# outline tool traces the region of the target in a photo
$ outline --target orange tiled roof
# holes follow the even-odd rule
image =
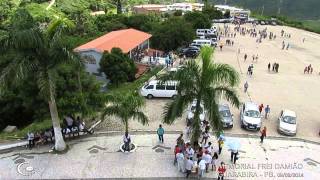
[[[113,31],[102,36],[85,44],[78,47],[73,50],[78,51],[90,50],[92,49],[101,52],[108,51],[110,52],[112,48],[117,47],[121,49],[125,53],[127,53],[151,37],[153,35],[134,29],[130,28],[130,29],[119,30],[117,31]]]

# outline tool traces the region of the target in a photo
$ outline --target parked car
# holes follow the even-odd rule
[[[141,88],[140,93],[141,95],[150,99],[154,97],[164,97],[175,98],[177,94],[177,89],[176,87],[178,82],[176,81],[168,81],[164,83],[160,83],[160,81],[156,80],[152,80],[147,83]]]
[[[194,118],[194,114],[196,109],[196,105],[197,101],[195,100],[188,106],[187,111],[187,116],[186,120],[187,124],[192,124],[192,122]],[[199,117],[201,121],[204,121],[205,119],[205,113],[206,113],[204,109],[204,105],[202,103],[200,104],[201,110]]]
[[[240,110],[240,121],[241,127],[246,129],[248,130],[252,130],[259,131],[261,127],[262,122],[261,119],[261,115],[258,108],[258,107],[259,106],[252,102],[247,102],[243,104]]]
[[[182,54],[185,55],[185,56],[188,57],[194,58],[198,56],[199,52],[198,50],[194,49],[189,49]]]
[[[289,110],[286,109],[281,111],[280,116],[278,119],[279,120],[278,127],[278,131],[282,134],[289,135],[293,136],[296,135],[297,127],[297,117],[295,112],[290,110]]]
[[[233,113],[232,115],[229,107],[226,103],[225,105],[219,105],[219,112],[222,119],[222,123],[224,128],[232,128],[233,126]]]

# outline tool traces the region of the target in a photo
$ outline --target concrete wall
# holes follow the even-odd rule
[[[86,70],[88,73],[96,75],[96,76],[105,77],[104,73],[99,73],[99,64],[102,57],[102,53],[93,50],[89,50],[87,51],[83,51],[79,52],[80,55],[83,59],[86,69]],[[89,60],[88,61],[88,56],[90,60],[92,57],[94,60],[95,61]]]

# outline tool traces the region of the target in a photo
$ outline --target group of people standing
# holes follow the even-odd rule
[[[268,71],[269,73],[271,69],[273,73],[274,72],[278,73],[279,71],[279,63],[274,62],[272,65],[272,70],[271,68],[271,64],[269,61],[268,66]]]
[[[311,64],[310,64],[304,68],[304,74],[308,73],[306,74],[312,74],[313,72],[313,68]]]
[[[219,150],[215,151],[213,146],[211,142],[205,143],[200,145],[196,141],[193,145],[189,142],[185,142],[183,138],[183,134],[180,134],[176,141],[177,143],[174,150],[174,165],[178,164],[177,165],[178,171],[186,173],[186,179],[193,173],[198,175],[198,177],[203,177],[204,173],[208,173],[210,169],[213,171],[217,171],[218,177],[219,179],[223,179],[226,169],[222,161],[217,169],[219,155],[221,154],[223,142],[222,140],[218,139],[218,144]],[[234,151],[231,155],[232,157],[232,161],[235,163],[238,158],[238,152]]]

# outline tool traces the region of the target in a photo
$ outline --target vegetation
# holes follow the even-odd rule
[[[172,17],[162,23],[153,30],[153,36],[151,40],[152,46],[153,46],[161,50],[163,50],[167,52],[171,50],[174,50],[181,46],[185,46],[187,45],[194,39],[195,35],[195,31],[192,26],[192,25],[182,18],[178,17]],[[183,27],[185,28],[180,28]]]
[[[121,49],[117,48],[113,48],[110,53],[106,52],[104,53],[100,62],[100,71],[104,73],[111,82],[117,86],[122,83],[124,82],[131,81],[135,80],[135,75],[137,71],[137,68],[133,61],[127,56],[129,55],[124,54]]]
[[[61,40],[63,34],[70,26],[69,22],[58,19],[57,21],[53,21],[45,32],[43,32],[36,26],[32,17],[27,11],[22,9],[17,11],[13,18],[13,19],[8,36],[1,41],[2,46],[2,52],[9,51],[14,51],[16,55],[14,59],[2,70],[0,78],[1,85],[9,84],[12,81],[23,79],[27,75],[31,75],[35,80],[41,95],[48,103],[55,135],[55,149],[58,151],[62,151],[67,147],[62,136],[59,117],[56,102],[56,79],[58,66],[64,63],[71,62],[79,62],[63,44]]]
[[[105,108],[103,109],[101,117],[103,119],[105,119],[105,116],[116,116],[120,118],[122,123],[125,125],[125,132],[129,131],[129,119],[138,120],[141,124],[146,125],[148,124],[148,119],[146,115],[140,110],[144,105],[146,100],[142,97],[136,92],[130,92],[125,94],[119,93],[108,96],[107,97],[107,104]]]
[[[162,81],[173,80],[179,81],[177,97],[166,105],[164,112],[164,123],[171,124],[175,121],[177,117],[180,117],[188,105],[189,104],[196,100],[196,107],[191,127],[192,127],[192,142],[198,141],[201,132],[200,127],[200,122],[201,104],[202,102],[208,115],[207,119],[212,127],[219,131],[222,129],[221,118],[218,109],[218,104],[221,97],[223,97],[238,108],[240,104],[235,88],[239,82],[239,76],[236,70],[227,64],[221,64],[213,63],[212,60],[213,48],[206,46],[201,49],[199,62],[193,61],[188,61],[187,65],[176,72],[161,77]]]

